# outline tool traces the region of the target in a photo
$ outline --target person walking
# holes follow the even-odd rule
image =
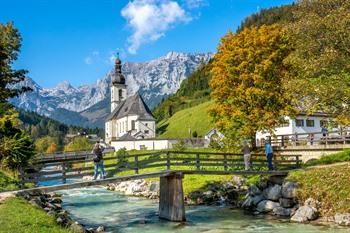
[[[93,151],[92,151],[94,155],[93,159],[94,163],[94,173],[93,180],[97,180],[96,179],[98,175],[100,169],[100,175],[101,179],[103,179],[105,178],[104,165],[103,156],[103,152],[104,148],[101,146],[99,142],[95,142],[97,143],[94,145]]]
[[[245,169],[246,171],[251,170],[251,155],[250,148],[247,142],[245,142],[244,145],[241,150],[242,150],[243,156],[244,154],[244,159]]]
[[[273,150],[271,144],[269,140],[267,140],[265,144],[265,152],[268,164],[268,168],[269,170],[273,170],[273,168],[274,170],[272,161],[273,157]]]

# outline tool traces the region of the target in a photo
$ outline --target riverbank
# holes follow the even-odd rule
[[[30,204],[25,200],[21,198],[15,197],[10,197],[0,203],[0,233],[11,233],[15,232],[28,233],[36,232],[47,233],[74,233],[70,230],[57,225],[56,220],[54,216],[49,216],[45,211],[38,207],[34,206]]]
[[[278,216],[284,218],[288,218],[292,221],[302,223],[312,222],[325,224],[334,223],[345,226],[350,226],[350,163],[344,163],[311,167],[300,170],[290,172],[289,177],[282,177],[261,178],[257,185],[251,185],[248,190],[247,180],[234,176],[229,180],[219,182],[217,181],[207,181],[206,184],[199,189],[185,194],[185,203],[189,205],[225,205],[245,209],[255,215],[265,214]],[[108,190],[120,192],[126,195],[136,196],[140,196],[152,199],[158,198],[159,194],[159,181],[138,180],[106,185]],[[245,199],[241,198],[246,194]]]

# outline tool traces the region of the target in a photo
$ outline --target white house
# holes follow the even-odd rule
[[[107,118],[105,124],[105,140],[109,145],[113,141],[120,140],[124,141],[128,139],[132,140],[140,139],[155,138],[155,120],[150,110],[142,98],[139,93],[129,97],[127,97],[127,87],[125,83],[125,79],[120,68],[122,67],[121,61],[118,57],[115,62],[115,71],[112,77],[111,96],[111,113]]]
[[[274,134],[280,136],[289,136],[291,137],[296,134],[304,134],[306,138],[310,134],[315,134],[313,139],[318,139],[322,136],[321,132],[323,127],[326,127],[328,121],[332,120],[327,113],[315,113],[311,115],[303,114],[297,115],[295,119],[290,117],[285,117],[285,122],[278,127],[274,129]],[[263,141],[267,138],[271,136],[271,134],[266,132],[259,132],[256,134],[257,144]]]

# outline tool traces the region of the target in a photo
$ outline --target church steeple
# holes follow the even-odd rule
[[[115,61],[115,67],[114,72],[112,76],[111,95],[111,113],[117,107],[120,102],[126,99],[127,95],[127,91],[125,83],[125,79],[122,73],[122,63],[120,59],[119,58],[119,53],[117,53],[117,57]]]
[[[113,86],[114,85],[121,84],[125,84],[125,79],[122,73],[122,63],[120,59],[119,58],[119,53],[117,53],[117,57],[115,61],[115,66],[114,73],[112,81]]]

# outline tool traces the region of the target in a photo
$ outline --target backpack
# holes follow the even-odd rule
[[[96,163],[100,162],[102,158],[102,149],[101,151],[100,147],[98,147],[93,150],[94,155],[93,157],[93,161]]]

